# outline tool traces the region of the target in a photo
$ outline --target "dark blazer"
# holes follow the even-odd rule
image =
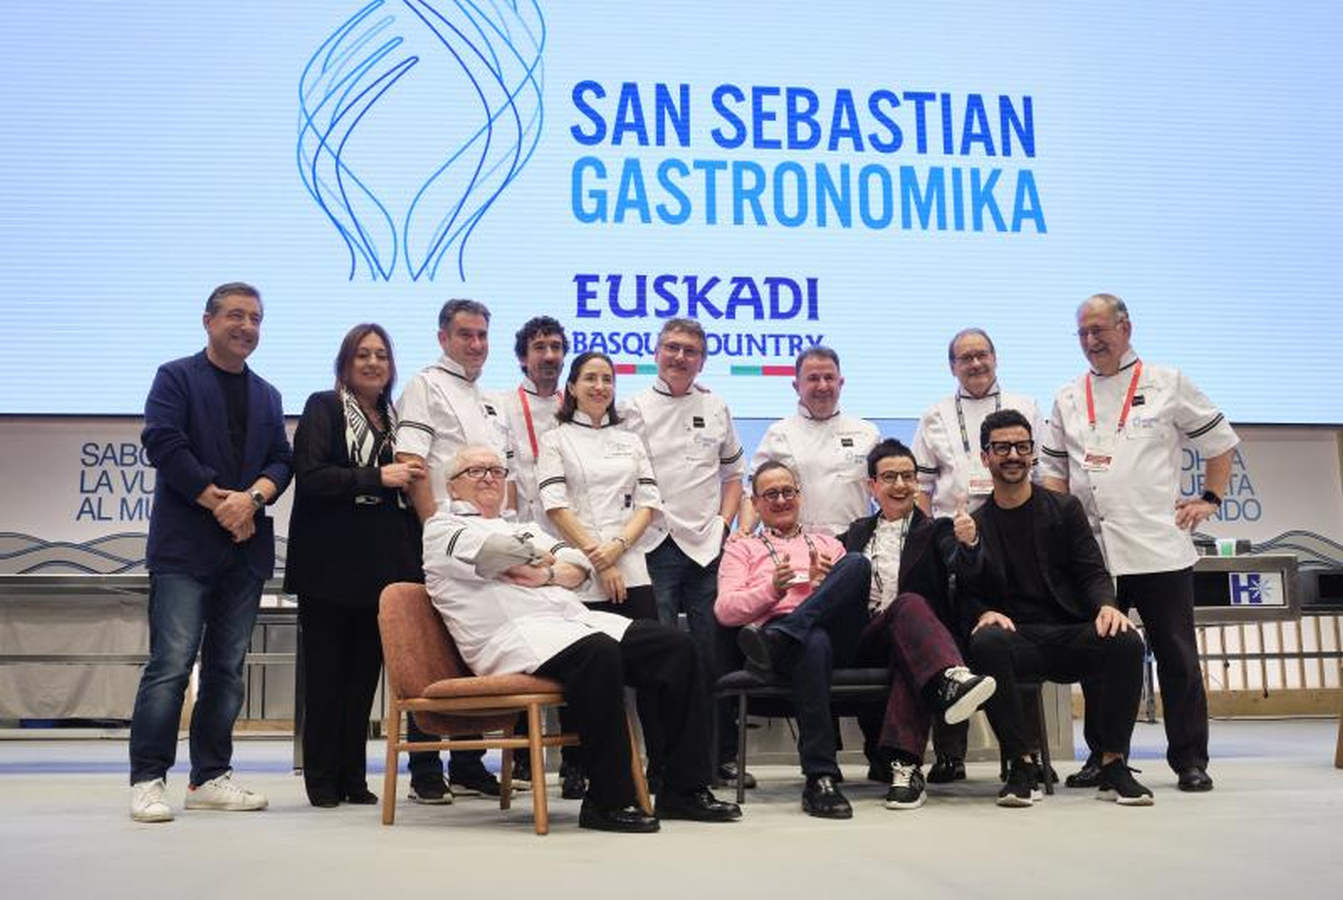
[[[1006,607],[1006,569],[998,548],[1002,539],[1032,541],[1038,563],[1051,598],[1059,608],[1059,624],[1079,623],[1093,620],[1101,606],[1115,606],[1114,585],[1081,503],[1076,497],[1035,485],[1032,494],[1035,502],[1033,534],[1001,536],[990,510],[992,499],[988,500],[973,514],[984,550],[982,565],[978,572],[964,571],[960,574],[963,624],[967,632],[985,611],[993,610],[1012,617],[1012,611]]]
[[[211,483],[223,489],[246,490],[262,475],[276,485],[278,497],[289,484],[291,454],[279,392],[247,367],[248,417],[243,460],[235,460],[228,429],[224,395],[213,367],[203,352],[160,365],[146,401],[141,442],[157,472],[147,547],[147,566],[151,573],[183,573],[205,578],[228,567],[235,547],[231,536],[195,498]],[[260,578],[270,578],[274,568],[273,521],[259,509],[254,534],[244,545],[249,569]]]
[[[337,391],[323,391],[309,396],[295,435],[293,464],[296,486],[291,516],[285,578],[285,591],[299,595],[301,603],[328,602],[341,606],[376,607],[381,589],[394,581],[423,581],[420,524],[413,510],[398,504],[398,490],[383,487],[378,466],[351,466],[346,437],[344,411]]]
[[[910,528],[901,554],[900,575],[900,593],[912,592],[924,597],[944,623],[951,627],[956,623],[954,589],[950,578],[960,567],[961,557],[967,555],[956,540],[951,520],[946,518],[931,519],[916,507],[913,511]],[[854,521],[839,538],[847,551],[862,553],[874,535],[880,513]],[[978,556],[978,552],[970,551],[969,555]]]

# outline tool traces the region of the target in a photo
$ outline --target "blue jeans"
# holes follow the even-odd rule
[[[796,655],[787,661],[798,727],[797,743],[802,771],[807,775],[838,775],[836,735],[830,700],[832,670],[852,665],[860,636],[867,623],[871,568],[868,559],[860,553],[850,552],[836,562],[830,573],[811,595],[790,613],[770,621],[764,628],[785,634],[798,644]]]
[[[201,661],[197,700],[192,714],[189,728],[190,784],[198,785],[229,770],[232,752],[232,730],[244,696],[243,665],[258,610],[263,580],[249,569],[245,554],[237,549],[228,568],[215,575],[203,578],[177,573],[152,574],[148,611],[151,655],[139,685],[132,718],[129,750],[131,783],[163,777],[175,762],[181,709],[192,666],[199,650]]]
[[[730,642],[720,639],[720,628],[713,612],[716,599],[719,558],[715,558],[708,566],[702,566],[683,552],[669,535],[664,541],[646,555],[646,563],[653,588],[659,622],[676,628],[679,613],[685,611],[690,633],[695,642],[705,674],[705,681],[710,693],[717,679],[734,667],[728,658]],[[721,702],[717,708],[719,742],[717,762],[735,758],[737,730],[735,726],[735,709],[731,703]]]

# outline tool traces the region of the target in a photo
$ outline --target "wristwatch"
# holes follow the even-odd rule
[[[1210,490],[1206,490],[1202,492],[1200,499],[1219,508],[1222,504],[1222,498],[1216,493]]]
[[[264,507],[266,503],[266,498],[263,492],[260,489],[249,491],[249,496],[256,509],[260,509]]]

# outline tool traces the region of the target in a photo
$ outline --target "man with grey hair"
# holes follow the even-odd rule
[[[917,463],[919,486],[918,505],[932,517],[952,517],[960,508],[972,514],[992,491],[992,479],[981,458],[977,445],[979,430],[986,416],[1001,409],[1017,409],[1038,429],[1039,417],[1036,401],[1029,396],[1004,391],[997,382],[995,345],[986,330],[971,326],[953,336],[948,346],[948,365],[957,382],[956,390],[927,409],[920,418],[911,446]],[[935,760],[927,779],[936,784],[965,778],[964,759],[969,732],[964,724],[951,728],[934,725]]]
[[[663,522],[652,527],[666,527],[667,537],[645,556],[661,622],[672,625],[683,610],[708,672],[715,679],[727,669],[714,615],[719,560],[724,540],[737,513],[742,494],[743,452],[725,401],[695,380],[705,363],[707,341],[701,325],[691,318],[669,318],[660,332],[655,357],[659,375],[651,387],[633,397],[621,412],[622,426],[642,437],[663,497]],[[719,754],[724,760],[735,757],[735,729],[727,712],[721,712]],[[726,780],[736,779],[735,764],[722,763],[718,774]]]
[[[1202,681],[1194,628],[1192,568],[1196,555],[1189,532],[1218,511],[1230,478],[1232,450],[1240,440],[1223,415],[1178,368],[1144,363],[1131,348],[1132,325],[1125,302],[1113,294],[1097,294],[1085,300],[1077,310],[1077,335],[1090,369],[1058,390],[1042,446],[1041,464],[1045,487],[1075,494],[1082,502],[1111,573],[1117,577],[1116,607],[1124,613],[1136,605],[1157,664],[1168,740],[1167,758],[1183,791],[1209,791],[1207,702]],[[1181,447],[1189,443],[1206,459],[1201,497],[1180,499]],[[1086,737],[1094,757],[1070,784],[1091,786],[1090,769],[1098,769],[1099,726],[1088,703]]]
[[[752,459],[750,469],[752,476],[766,460],[781,461],[797,474],[804,489],[801,502],[800,521],[804,530],[836,536],[846,530],[851,522],[868,514],[871,498],[866,484],[866,455],[881,437],[876,427],[868,421],[843,413],[838,406],[844,382],[837,353],[829,347],[817,344],[802,351],[797,358],[792,386],[799,398],[796,413],[773,423],[766,431]],[[750,534],[756,522],[754,503],[744,503],[741,510],[738,534]]]
[[[467,666],[478,675],[525,673],[558,680],[580,739],[590,781],[579,815],[579,827],[620,832],[655,832],[663,818],[724,822],[741,818],[738,805],[717,800],[707,787],[713,772],[708,748],[709,706],[703,669],[692,639],[674,628],[587,608],[574,592],[592,580],[591,564],[583,553],[546,534],[534,523],[512,523],[501,518],[507,470],[493,446],[468,446],[455,453],[446,480],[451,497],[424,526],[425,583]],[[657,727],[644,727],[651,758],[665,762],[653,817],[637,808],[623,706],[626,683],[649,697],[640,709],[658,716]]]
[[[494,446],[503,460],[511,461],[514,452],[510,430],[496,405],[485,399],[476,383],[488,357],[489,310],[482,302],[466,299],[451,299],[444,304],[438,315],[438,339],[443,355],[432,365],[417,373],[405,387],[397,407],[396,458],[399,463],[414,460],[426,465],[428,478],[415,480],[406,491],[421,522],[427,522],[447,499],[446,478],[458,449],[471,444]],[[442,762],[436,751],[410,753],[411,800],[434,804],[451,802],[452,792],[444,782]],[[460,793],[500,794],[497,779],[483,767],[483,749],[451,752],[448,772],[450,784]],[[412,738],[421,733],[411,720]]]

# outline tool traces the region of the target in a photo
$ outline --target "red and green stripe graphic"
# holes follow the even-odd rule
[[[616,374],[623,374],[627,375],[632,374],[657,374],[657,368],[656,364],[643,364],[615,363],[615,370]]]
[[[758,366],[746,365],[731,365],[730,374],[734,376],[791,376],[795,374],[793,365],[762,365]]]

